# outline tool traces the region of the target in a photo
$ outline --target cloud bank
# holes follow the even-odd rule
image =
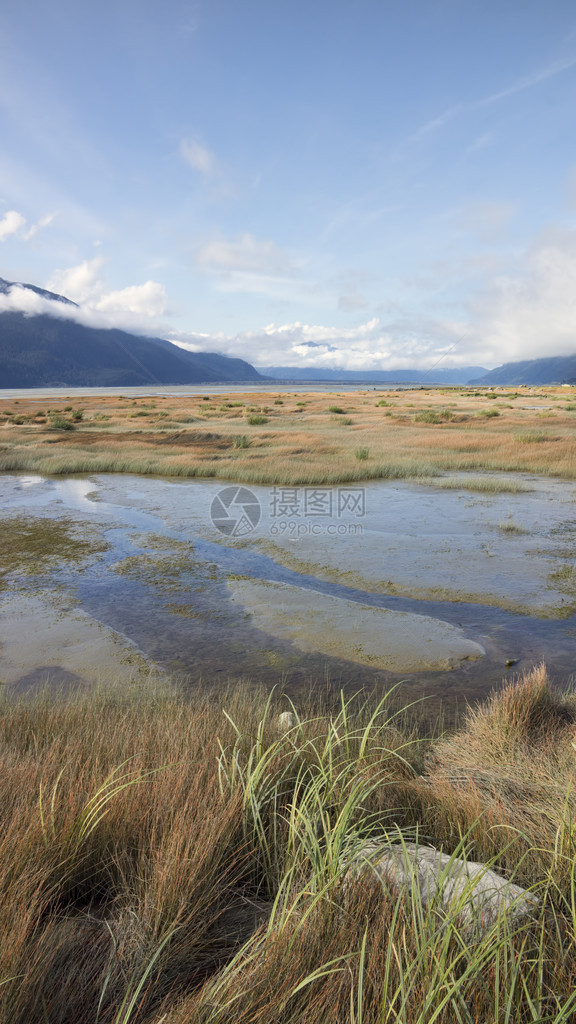
[[[413,367],[424,371],[437,364],[447,367],[469,365],[496,366],[506,362],[552,355],[568,355],[576,352],[576,229],[551,228],[540,235],[524,253],[516,273],[493,277],[489,285],[475,290],[459,304],[458,316],[399,315],[392,318],[368,316],[352,327],[298,321],[268,324],[260,329],[233,334],[181,331],[169,321],[168,297],[164,285],[153,280],[116,290],[107,290],[101,278],[105,261],[100,255],[69,268],[55,271],[46,287],[78,303],[78,307],[52,301],[16,285],[6,294],[0,294],[0,311],[19,311],[29,316],[41,313],[77,321],[89,327],[116,327],[144,335],[165,337],[190,351],[210,350],[245,358],[258,367],[279,365],[354,370],[389,370]],[[260,282],[267,276],[277,281],[294,270],[284,252],[271,242],[258,240],[248,233],[232,240],[212,239],[198,249],[198,262],[233,280],[238,290],[246,279]],[[3,231],[20,231],[23,226],[17,216],[0,222]],[[507,211],[494,207],[495,227]]]
[[[100,255],[73,267],[62,270],[56,270],[47,283],[47,290],[60,294],[78,304],[74,306],[47,298],[19,285],[12,286],[6,294],[0,294],[0,312],[20,312],[27,316],[46,315],[78,322],[85,326],[97,328],[117,328],[149,336],[168,333],[169,327],[162,319],[167,307],[167,298],[165,286],[152,280],[116,291],[107,291],[100,277],[100,272],[105,262]]]
[[[462,303],[459,317],[429,317],[407,314],[391,320],[373,317],[352,328],[297,322],[269,325],[258,331],[229,336],[169,335],[177,344],[197,349],[211,342],[227,355],[242,355],[259,367],[275,365],[377,370],[413,367],[426,370],[440,361],[443,366],[481,365],[492,367],[511,361],[576,353],[576,230],[548,229],[525,251],[516,273],[493,277],[489,285],[472,292]],[[503,207],[494,207],[492,227],[496,228],[509,212]]]
[[[523,273],[499,277],[482,292],[473,297],[469,304],[469,314],[477,338],[496,363],[549,356],[576,354],[576,230],[553,230],[545,233],[527,252]]]
[[[275,366],[320,367],[353,370],[382,370],[429,366],[454,344],[456,325],[431,322],[401,321],[386,324],[378,318],[373,318],[353,328],[343,328],[297,322],[282,325],[270,324],[260,331],[240,333],[234,336],[216,335],[212,336],[172,333],[169,339],[183,347],[195,351],[209,346],[228,355],[241,355],[258,367]],[[449,365],[469,362],[468,358],[452,360]]]

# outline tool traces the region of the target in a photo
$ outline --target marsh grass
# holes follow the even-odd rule
[[[506,535],[525,535],[529,533],[529,531],[520,525],[510,520],[506,520],[498,523],[498,531]]]
[[[445,408],[435,410],[426,410],[415,415],[415,422],[420,422],[434,424],[449,422],[453,420],[455,416],[451,409]]]
[[[250,447],[251,443],[251,439],[246,436],[248,435],[236,435],[233,439],[233,444],[234,448],[240,449],[244,449]]]
[[[550,435],[543,432],[533,431],[515,434],[515,440],[521,444],[531,444],[548,442],[554,440]]]
[[[49,422],[52,429],[57,430],[70,431],[75,429],[72,421],[57,413],[50,414]],[[20,421],[24,423],[24,420]]]
[[[528,491],[529,487],[524,483],[504,474],[500,475],[472,475],[468,474],[464,476],[436,476],[424,481],[431,486],[452,490],[465,490],[483,493],[520,493]]]
[[[346,393],[346,412],[328,413],[327,395],[310,393],[304,401],[296,403],[286,396],[282,406],[274,393],[242,394],[243,408],[236,395],[224,395],[212,404],[209,396],[164,398],[161,417],[152,403],[128,403],[119,398],[85,397],[82,420],[73,421],[74,406],[67,415],[56,409],[48,410],[73,422],[74,431],[52,430],[37,418],[34,399],[13,402],[4,411],[0,425],[0,471],[28,471],[42,474],[120,472],[228,479],[235,482],[291,485],[335,483],[374,479],[444,477],[459,474],[497,474],[507,480],[520,471],[576,479],[576,444],[572,415],[558,401],[553,435],[544,432],[537,406],[517,404],[503,416],[494,417],[494,404],[484,392],[415,391],[386,392],[387,408],[375,407],[373,392]],[[240,423],[264,416],[254,426],[267,424],[267,432],[253,431],[251,446],[243,451],[233,445]],[[524,393],[524,399],[553,399],[553,391]],[[358,448],[369,448],[370,460],[357,460],[355,453]],[[509,397],[509,392],[497,390],[490,398]],[[212,441],[216,430],[222,442],[218,446]],[[572,396],[563,391],[560,397],[563,403]],[[307,457],[294,459],[295,451]]]
[[[328,1020],[356,1024],[486,1024],[490,1022],[569,1024],[576,1010],[574,778],[576,704],[573,695],[554,692],[542,668],[510,684],[490,702],[470,712],[459,733],[422,740],[411,726],[414,708],[398,710],[397,692],[380,699],[318,697],[298,705],[250,686],[183,696],[175,689],[138,687],[132,695],[111,689],[72,699],[43,695],[4,703],[0,720],[0,798],[3,820],[0,866],[0,1021],[4,1024],[182,1024],[317,1024]],[[504,917],[474,941],[461,929],[457,908],[442,917],[414,891],[402,894],[369,880],[342,883],[342,864],[375,834],[395,842],[431,841],[457,856],[484,860],[532,890],[541,902],[532,920],[513,922]],[[278,713],[292,711],[289,731],[278,731]]]

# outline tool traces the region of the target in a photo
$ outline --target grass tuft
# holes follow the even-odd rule
[[[233,439],[233,447],[237,449],[245,449],[251,446],[252,442],[250,438],[246,435],[236,435]]]
[[[515,434],[515,441],[521,444],[527,444],[542,443],[555,440],[551,436],[543,432],[535,431],[529,431]]]
[[[52,429],[62,431],[70,431],[74,430],[74,425],[71,421],[60,414],[54,413],[50,415],[50,425]]]

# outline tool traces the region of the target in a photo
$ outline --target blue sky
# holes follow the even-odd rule
[[[77,319],[169,337],[181,344],[243,356],[258,365],[318,365],[373,369],[431,365],[445,355],[444,365],[496,365],[508,360],[576,352],[576,5],[573,0],[279,0],[164,0],[100,0],[97,5],[68,0],[24,0],[0,12],[0,276],[60,291],[81,304]],[[15,290],[2,300],[3,308],[41,308]]]

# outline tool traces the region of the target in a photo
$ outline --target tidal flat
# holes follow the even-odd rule
[[[573,675],[576,649],[576,580],[573,542],[576,531],[576,485],[571,478],[524,472],[430,467],[425,477],[362,479],[367,459],[354,459],[359,479],[350,479],[343,450],[339,483],[288,483],[278,476],[268,485],[232,482],[226,467],[229,456],[245,468],[273,458],[263,437],[230,452],[221,440],[240,416],[246,421],[249,396],[218,396],[221,423],[217,437],[212,396],[178,399],[194,422],[183,423],[178,438],[182,471],[177,476],[127,473],[3,473],[2,486],[3,537],[19,536],[4,570],[4,603],[29,600],[47,608],[47,630],[56,600],[70,615],[69,642],[48,644],[46,631],[37,634],[15,613],[10,620],[10,637],[19,636],[29,655],[22,663],[22,678],[35,672],[53,680],[75,678],[80,660],[72,627],[74,613],[102,631],[104,647],[117,651],[133,680],[147,670],[181,677],[189,687],[207,679],[214,687],[247,678],[265,686],[278,685],[294,694],[320,687],[378,692],[398,683],[404,700],[424,698],[431,716],[485,696],[507,676],[545,660],[552,677],[564,682]],[[118,397],[92,401],[92,410],[62,409],[74,425],[73,431],[52,431],[45,425],[4,423],[5,435],[25,434],[27,457],[44,459],[43,436],[49,451],[61,444],[61,433],[75,445],[92,439],[94,423],[106,425],[99,447],[107,445],[115,408],[114,445],[153,444],[163,453],[177,442],[161,415],[170,399],[145,401]],[[310,478],[325,434],[342,414],[323,410],[335,405],[332,395],[267,397],[266,410],[291,402],[303,418],[317,433],[291,462]],[[409,410],[448,398],[435,392],[346,394],[346,409],[370,405],[370,416],[381,417],[371,428],[381,447],[388,443],[386,411],[395,400]],[[469,418],[415,420],[414,429],[428,434],[427,444],[440,462],[448,446],[466,442]],[[19,682],[5,648],[0,650],[0,677],[8,690]],[[494,405],[491,396],[456,393],[451,403]],[[143,438],[130,422],[151,417],[158,422]],[[208,480],[195,474],[200,459],[206,458]],[[574,442],[574,429],[563,434],[564,454]],[[212,478],[215,458],[222,458],[221,479]],[[518,408],[513,415],[534,417],[540,410]],[[43,536],[48,560],[34,557]],[[84,683],[95,678],[89,655]],[[198,428],[198,415],[206,415],[209,426]]]

